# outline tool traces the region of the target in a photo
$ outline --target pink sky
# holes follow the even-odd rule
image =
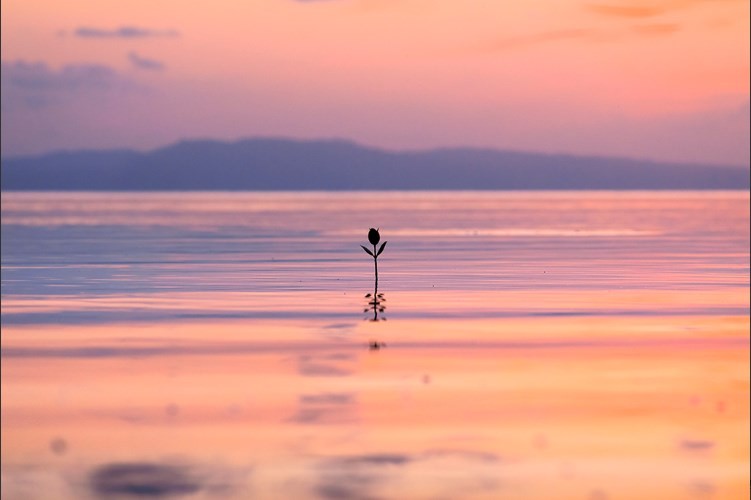
[[[368,145],[397,149],[463,145],[534,151],[627,156],[667,160],[749,165],[749,2],[745,0],[550,0],[534,2],[503,2],[488,0],[224,0],[209,3],[172,0],[134,0],[127,2],[28,0],[2,1],[2,155],[35,153],[64,148],[154,148],[185,138],[232,139],[262,135],[301,138],[347,138]]]

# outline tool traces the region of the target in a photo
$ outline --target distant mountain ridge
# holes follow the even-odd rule
[[[381,150],[339,140],[305,141],[282,139],[246,139],[233,142],[201,140],[184,141],[148,152],[120,150],[59,152],[38,156],[6,158],[1,159],[0,185],[3,191],[33,190],[136,191],[144,190],[189,191],[212,190],[422,190],[641,189],[750,189],[749,168],[691,164],[667,163],[621,158],[527,153],[475,148],[452,148],[402,152]]]

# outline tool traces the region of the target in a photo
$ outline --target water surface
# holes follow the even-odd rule
[[[749,472],[749,196],[747,192],[342,192],[330,193],[2,193],[2,498],[502,498],[748,498]],[[385,298],[376,322],[366,294],[373,293],[373,260],[361,250],[369,227],[379,227],[388,246],[379,260],[379,291]],[[385,342],[385,349],[368,349],[370,341]]]

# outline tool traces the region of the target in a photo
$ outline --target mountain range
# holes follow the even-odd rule
[[[749,167],[670,163],[621,158],[529,153],[477,148],[451,148],[416,151],[387,151],[338,140],[307,141],[259,138],[227,142],[204,140],[190,140],[147,152],[127,150],[79,151],[59,152],[36,156],[2,158],[0,185],[3,191],[30,190],[102,190],[125,191],[148,190],[186,191],[209,190],[428,190],[621,189],[749,189]]]

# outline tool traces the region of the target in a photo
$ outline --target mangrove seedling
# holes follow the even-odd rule
[[[370,228],[368,234],[368,240],[373,246],[372,252],[368,247],[361,245],[364,251],[374,258],[375,278],[375,295],[377,295],[378,283],[378,273],[377,258],[384,251],[387,241],[384,241],[378,248],[378,244],[380,241],[379,229]]]

